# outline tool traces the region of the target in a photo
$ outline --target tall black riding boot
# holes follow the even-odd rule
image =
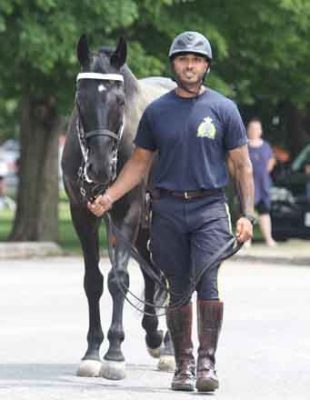
[[[201,392],[211,392],[219,387],[219,383],[215,369],[215,355],[223,318],[223,303],[219,301],[209,301],[199,300],[197,307],[198,329],[199,342],[197,366],[197,375],[196,388]]]
[[[172,390],[189,391],[193,391],[195,382],[195,362],[193,354],[193,348],[191,336],[192,326],[192,307],[191,303],[175,309],[168,309],[167,318],[168,327],[170,331],[175,353],[176,367],[171,386]]]

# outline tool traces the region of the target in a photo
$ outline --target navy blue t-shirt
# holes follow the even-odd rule
[[[153,151],[158,150],[159,159],[155,171],[153,182],[154,187],[177,191],[185,191],[214,188],[222,188],[228,184],[228,176],[226,164],[227,151],[241,146],[247,143],[245,128],[236,105],[229,99],[211,89],[208,89],[196,98],[184,98],[179,96],[173,91],[167,93],[151,103],[144,112],[140,121],[135,141],[136,146]]]

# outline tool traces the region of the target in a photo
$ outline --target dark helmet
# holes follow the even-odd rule
[[[192,31],[188,31],[180,34],[174,39],[171,45],[169,52],[169,57],[171,61],[175,55],[182,53],[192,53],[201,55],[206,57],[208,61],[212,61],[212,51],[210,43],[206,37],[201,34],[197,32]]]

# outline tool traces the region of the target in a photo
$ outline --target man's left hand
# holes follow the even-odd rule
[[[241,217],[237,220],[236,225],[236,238],[239,243],[243,243],[247,241],[252,239],[253,235],[253,227],[252,223],[248,218],[244,217]]]

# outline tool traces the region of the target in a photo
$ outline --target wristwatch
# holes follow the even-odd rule
[[[257,218],[256,220],[255,216],[248,214],[244,214],[241,216],[249,220],[252,224],[253,225],[255,225],[257,222]]]

